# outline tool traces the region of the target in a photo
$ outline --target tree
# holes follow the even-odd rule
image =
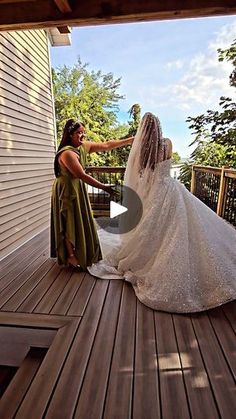
[[[117,132],[121,132],[121,128],[123,131],[123,135],[114,138],[127,138],[136,134],[141,118],[141,108],[139,104],[135,104],[133,105],[132,105],[128,112],[131,118],[131,120],[127,122],[129,123],[119,127]],[[127,146],[122,148],[116,149],[111,152],[111,157],[113,157],[113,161],[111,161],[113,166],[125,166],[127,162],[131,147],[132,146]]]
[[[219,59],[219,61],[225,61],[223,60],[230,61],[231,61],[234,67],[233,71],[232,72],[229,77],[229,81],[231,86],[236,87],[236,39],[235,39],[229,48],[224,50],[222,49],[218,49]]]
[[[221,97],[219,101],[220,110],[208,110],[206,113],[196,117],[189,117],[186,121],[190,123],[189,127],[193,132],[195,139],[190,145],[197,145],[191,156],[191,164],[200,164],[220,167],[224,165],[236,168],[236,104],[232,98],[225,97]],[[233,70],[229,77],[229,83],[234,89],[236,86],[236,40],[234,40],[230,47],[224,50],[218,48],[218,58],[220,62],[225,60],[230,61],[233,65]],[[186,171],[186,165],[181,169],[180,180],[187,185],[189,185],[189,180],[186,180],[187,169]]]
[[[184,162],[182,165],[180,170],[180,174],[178,178],[185,186],[189,191],[191,187],[191,181],[192,165],[187,162]]]
[[[119,127],[117,122],[118,102],[124,97],[117,92],[120,86],[121,78],[115,79],[112,73],[104,74],[100,71],[88,71],[88,64],[83,64],[79,58],[77,62],[72,68],[65,66],[52,70],[52,75],[54,91],[56,118],[58,141],[60,141],[64,125],[67,119],[72,118],[79,119],[85,124],[88,138],[94,141],[103,141],[113,137],[114,132],[114,127]],[[98,155],[92,154],[91,164],[104,164],[105,160],[105,155]]]
[[[181,158],[178,152],[173,152],[172,155],[172,163],[175,164],[179,163],[181,160]]]

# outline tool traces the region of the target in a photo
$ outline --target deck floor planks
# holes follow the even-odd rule
[[[183,371],[186,388],[186,391],[189,403],[191,414],[193,419],[205,418],[210,414],[211,419],[219,418],[219,416],[212,391],[211,386],[207,373],[206,373],[197,340],[194,332],[190,316],[178,315],[174,315],[173,317],[181,363]]]
[[[26,256],[36,247],[37,243],[43,243],[48,244],[48,229],[47,229],[42,232],[28,241],[13,252],[0,261],[1,272],[0,277],[1,279],[4,274],[5,276],[5,271],[9,272],[11,268],[12,269],[17,266],[18,266],[19,260],[21,260]]]
[[[234,379],[236,382],[236,337],[234,331],[231,326],[224,314],[221,308],[217,308],[209,311],[209,316],[211,323],[223,352],[228,364]]]
[[[108,291],[109,281],[100,281],[98,280],[86,311],[81,321],[81,323],[66,361],[61,375],[54,392],[46,415],[47,419],[54,419],[55,417],[58,419],[72,418],[83,379],[87,366],[101,315],[106,297],[107,289]],[[65,389],[69,389],[66,392],[66,398],[65,395]]]
[[[18,307],[16,311],[28,313],[32,313],[34,309],[44,296],[50,288],[53,283],[62,270],[63,269],[56,264],[42,277],[42,278],[40,282],[36,285],[30,293],[22,302]]]
[[[56,303],[61,294],[69,281],[72,275],[72,270],[70,269],[64,268],[59,274],[55,279],[55,280],[42,298],[36,306],[33,311],[35,313],[44,314],[48,314]]]
[[[117,419],[130,418],[132,417],[132,401],[133,387],[134,365],[135,341],[136,306],[137,301],[132,288],[130,284],[125,283],[123,289],[119,316],[113,356],[111,366],[103,418],[105,419],[109,419],[113,417]]]
[[[41,363],[41,358],[38,354],[38,350],[33,349],[29,350],[29,353],[24,360],[9,385],[1,399],[0,408],[0,415],[1,419],[6,419],[13,418],[15,415],[26,394],[29,387]]]
[[[70,350],[74,337],[79,325],[81,318],[80,318],[69,321],[68,324],[60,328],[41,365],[26,395],[15,416],[16,419],[28,418],[32,418],[32,411],[34,419],[41,419],[51,398],[51,395],[55,387],[66,359]],[[67,391],[62,393],[63,400],[65,400],[65,394],[68,395]],[[65,389],[69,390],[70,386]],[[54,418],[58,416],[55,414]]]
[[[205,313],[192,315],[193,324],[200,349],[207,373],[209,377],[220,414],[225,419],[230,419],[235,417],[236,405],[236,388],[235,383],[215,334],[208,317]]]
[[[48,249],[47,249],[41,254],[39,254],[37,258],[30,263],[24,271],[9,283],[7,287],[0,291],[0,307],[3,307],[6,303],[21,287],[29,278],[36,274],[36,273],[43,263],[47,261],[48,259]]]
[[[38,258],[38,255],[41,254],[42,250],[46,253],[48,245],[42,244],[39,243],[36,247],[32,248],[35,249],[29,253],[25,257],[24,259],[20,258],[13,268],[13,265],[7,269],[5,267],[5,272],[4,276],[1,277],[0,281],[1,291],[13,281],[20,275],[22,275],[26,270],[26,276],[27,274],[27,270],[30,266],[33,261]]]
[[[190,416],[185,388],[184,378],[181,365],[172,317],[172,315],[164,312],[155,312],[154,316],[155,318],[155,323],[157,347],[160,382],[160,399],[163,418],[168,419],[168,418],[172,419],[174,414],[175,419],[189,418]]]
[[[133,418],[138,419],[142,419],[148,416],[149,419],[157,419],[161,417],[159,390],[158,367],[158,361],[156,349],[154,315],[153,310],[145,306],[138,301],[137,302],[136,334],[135,353],[134,382],[133,403]]]
[[[55,266],[55,262],[53,260],[47,259],[38,269],[37,271],[33,273],[33,275],[28,277],[24,282],[21,287],[13,292],[12,295],[4,305],[3,304],[2,310],[7,311],[16,311],[17,309],[37,285],[48,272]]]
[[[230,323],[232,328],[236,334],[236,301],[234,301],[222,306],[222,309],[225,315]]]
[[[52,308],[50,312],[53,314],[62,315],[66,315],[76,294],[80,288],[84,278],[86,274],[85,272],[78,272],[74,270],[71,276],[69,281],[67,283],[58,299],[55,304]]]
[[[0,281],[0,324],[11,326],[12,322],[19,327],[37,327],[42,328],[61,327],[52,343],[42,364],[32,375],[28,382],[15,408],[10,404],[6,410],[7,418],[31,419],[34,408],[34,418],[88,419],[88,414],[93,419],[127,418],[138,419],[167,418],[196,419],[205,417],[229,419],[233,418],[236,407],[235,373],[236,369],[235,349],[236,319],[236,302],[231,302],[219,308],[195,315],[179,315],[153,311],[143,305],[137,300],[130,284],[120,281],[98,280],[88,274],[80,273],[68,268],[58,267],[54,260],[47,259],[48,250],[48,231],[45,230],[6,258],[0,263],[0,267],[4,267]],[[7,388],[11,391],[11,382]]]
[[[105,400],[109,376],[115,338],[119,313],[120,303],[123,284],[122,281],[111,281],[109,287],[95,338],[90,357],[85,376],[82,385],[77,406],[74,415],[75,418],[91,418],[102,419]]]
[[[87,273],[84,277],[82,283],[75,296],[67,313],[70,316],[83,316],[90,297],[96,283],[96,279],[89,274]]]

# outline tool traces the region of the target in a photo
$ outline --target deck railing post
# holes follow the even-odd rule
[[[191,181],[191,193],[193,194],[195,193],[196,183],[196,176],[195,171],[195,167],[193,164],[192,168]]]
[[[217,209],[217,214],[220,216],[224,215],[223,214],[223,208],[224,200],[225,190],[226,182],[225,171],[226,167],[224,165],[221,169],[221,172],[220,185],[218,198]]]

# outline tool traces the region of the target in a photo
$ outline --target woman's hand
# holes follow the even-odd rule
[[[110,184],[104,184],[104,186],[103,190],[108,193],[109,193],[111,197],[118,197],[120,196],[119,192],[114,189]]]
[[[133,136],[127,138],[126,139],[120,140],[117,141],[123,141],[126,143],[124,144],[131,145],[133,142],[135,137]]]

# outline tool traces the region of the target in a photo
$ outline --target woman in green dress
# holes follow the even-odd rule
[[[101,251],[87,191],[86,184],[102,189],[112,195],[114,192],[111,186],[102,183],[85,173],[86,159],[86,154],[94,152],[109,151],[115,148],[133,143],[133,137],[122,140],[112,140],[105,142],[94,143],[89,141],[84,141],[85,126],[80,122],[69,119],[65,125],[61,142],[56,155],[54,165],[56,179],[53,184],[52,191],[51,232],[51,257],[57,257],[58,264],[67,265],[71,265],[86,270],[87,267],[101,259]]]

